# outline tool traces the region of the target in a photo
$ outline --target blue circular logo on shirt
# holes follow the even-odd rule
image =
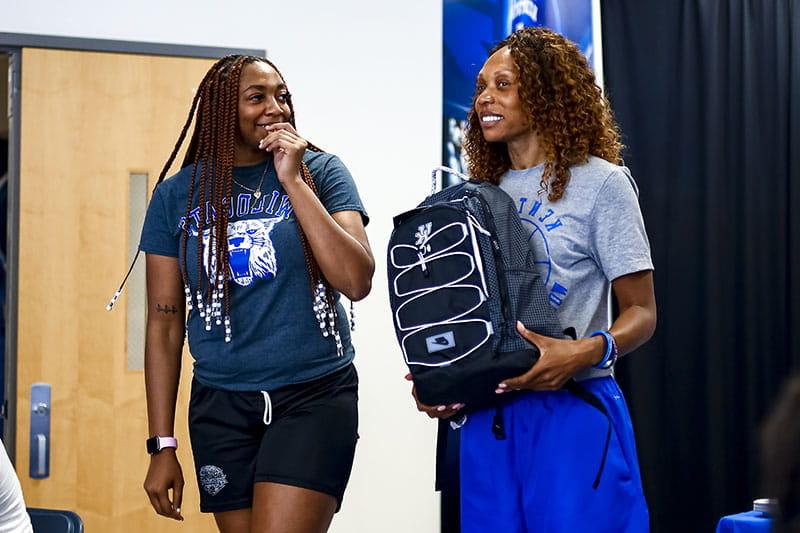
[[[550,277],[552,272],[552,264],[550,251],[546,236],[542,228],[535,219],[531,219],[524,217],[520,217],[523,227],[528,234],[528,242],[534,251],[535,257],[535,263],[542,277],[545,286],[549,286]]]

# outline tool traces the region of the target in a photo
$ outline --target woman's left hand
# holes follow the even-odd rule
[[[599,352],[602,348],[596,337],[578,340],[567,340],[543,336],[527,329],[517,321],[517,330],[523,338],[538,348],[540,352],[540,357],[533,367],[524,374],[502,381],[496,390],[497,394],[521,389],[542,391],[559,389],[579,371],[596,363],[595,358],[599,358],[595,352]]]
[[[299,169],[305,151],[309,143],[299,135],[291,124],[287,122],[281,122],[267,126],[267,135],[258,143],[260,148],[272,153],[274,164],[279,181],[284,185],[291,180],[300,179]]]

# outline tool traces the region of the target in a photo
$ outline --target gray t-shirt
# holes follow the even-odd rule
[[[611,324],[611,282],[622,275],[653,269],[648,240],[638,202],[638,189],[627,168],[615,165],[597,157],[590,156],[588,163],[571,167],[571,177],[562,199],[550,203],[545,192],[540,192],[540,180],[544,165],[522,170],[510,170],[501,178],[500,187],[510,195],[517,205],[523,226],[529,233],[529,242],[533,248],[547,289],[550,303],[556,308],[563,327],[575,327],[579,339],[597,330],[607,330]]]

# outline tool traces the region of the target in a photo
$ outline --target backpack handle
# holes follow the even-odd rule
[[[456,170],[449,167],[443,166],[435,166],[432,172],[431,190],[431,194],[435,193],[437,188],[436,183],[436,177],[438,172],[447,173],[458,176],[460,178],[464,181],[469,181],[470,177]]]

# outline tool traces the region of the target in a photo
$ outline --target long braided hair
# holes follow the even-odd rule
[[[181,233],[180,248],[183,260],[180,266],[188,310],[192,312],[193,302],[187,265],[187,243],[190,231],[190,215],[193,210],[193,199],[196,190],[198,195],[197,238],[197,264],[198,278],[194,297],[200,317],[204,319],[206,330],[210,330],[212,324],[221,325],[224,321],[226,343],[231,341],[229,263],[227,229],[232,210],[231,200],[235,142],[238,131],[238,104],[240,76],[245,65],[260,62],[266,63],[274,69],[283,81],[283,76],[274,64],[265,58],[242,55],[230,55],[220,59],[210,68],[201,82],[193,99],[188,116],[175,145],[160,174],[156,187],[162,182],[182,146],[193,119],[197,118],[182,166],[193,165],[189,183],[184,226]],[[297,224],[303,249],[314,302],[314,309],[324,335],[333,334],[341,351],[340,340],[335,324],[337,316],[334,293],[321,271],[302,228]],[[303,162],[301,166],[301,174],[304,181],[314,193],[319,194],[307,165]],[[295,114],[290,93],[286,92],[287,103],[290,110],[289,122],[295,127]],[[209,231],[207,247],[202,245],[205,230]],[[319,152],[319,148],[309,143],[308,149]]]

